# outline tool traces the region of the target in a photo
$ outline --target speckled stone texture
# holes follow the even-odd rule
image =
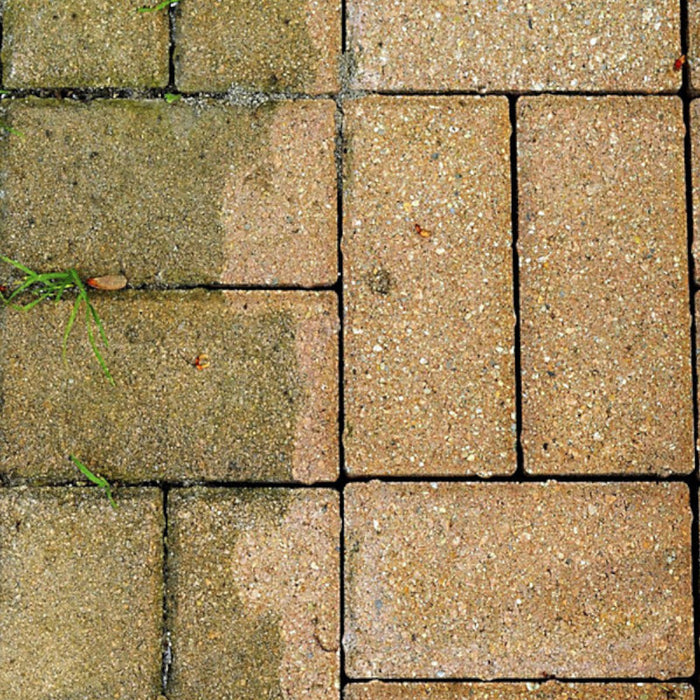
[[[178,5],[175,26],[175,78],[178,88],[187,92],[204,90],[218,92],[239,89],[316,94],[333,92],[339,90],[339,72],[341,49],[341,1],[336,0],[219,0],[215,3],[183,2]]]
[[[694,654],[689,491],[683,483],[633,483],[599,484],[563,483],[528,484],[388,483],[349,484],[345,491],[345,668],[350,678],[532,678],[552,676],[571,678],[655,678],[686,677],[693,674]]]
[[[694,275],[696,284],[700,284],[700,100],[694,100],[690,106],[691,155],[692,168],[693,200],[694,223],[693,240]]]
[[[196,489],[170,492],[169,503],[170,628],[172,632],[173,658],[168,694],[168,700],[189,700],[193,698],[235,698],[239,700],[259,700],[270,698],[308,698],[312,700],[330,700],[339,698],[339,558],[340,518],[337,492],[329,490],[247,489]]]
[[[690,73],[690,86],[691,90],[697,93],[700,89],[700,0],[688,0],[687,4],[688,12],[688,62]]]
[[[371,97],[345,103],[347,150],[344,194],[345,384],[345,464],[349,474],[508,474],[515,470],[512,260],[511,250],[508,104],[504,98],[454,97]]]
[[[644,92],[673,91],[681,86],[681,75],[673,70],[674,61],[680,53],[680,12],[678,3],[673,0],[585,0],[575,3],[541,0],[537,2],[498,3],[493,0],[474,0],[465,3],[454,0],[397,0],[393,2],[377,2],[373,0],[348,0],[348,39],[353,63],[355,87],[373,90],[437,90],[454,89],[484,91],[497,90],[569,91],[574,90],[608,91],[631,90]]]
[[[0,694],[4,700],[38,700],[79,698],[154,699],[160,694],[161,677],[163,498],[156,489],[120,490],[116,495],[119,506],[115,511],[98,488],[10,489],[0,489]]]
[[[167,12],[140,13],[136,10],[144,4],[143,0],[64,0],[48,3],[43,0],[5,0],[3,7],[2,61],[4,86],[9,88],[72,87],[86,88],[113,87],[151,88],[167,86],[169,74],[169,25]]]
[[[267,103],[255,108],[205,101],[182,101],[169,105],[163,100],[96,100],[86,104],[32,98],[4,103],[3,118],[24,135],[5,135],[0,142],[0,182],[3,194],[0,228],[0,251],[43,272],[73,266],[87,276],[123,272],[132,284],[183,285],[222,283],[233,285],[331,285],[337,280],[336,166],[334,158],[335,104],[329,100]]]
[[[547,97],[523,98],[518,103],[519,239],[523,407],[522,432],[526,471],[542,474],[653,474],[688,473],[693,470],[692,391],[682,104],[676,97]]]
[[[694,700],[693,688],[686,684],[612,683],[605,684],[589,683],[582,684],[553,682],[537,683],[424,683],[384,683],[375,681],[371,683],[351,684],[345,688],[343,700]]]
[[[67,457],[73,453],[107,478],[124,480],[195,479],[313,482],[338,477],[337,358],[338,337],[337,299],[334,293],[274,292],[128,292],[93,296],[110,344],[103,354],[117,386],[110,386],[91,352],[82,319],[77,322],[67,343],[66,361],[62,361],[61,344],[72,301],[38,306],[29,313],[0,308],[0,404],[4,403],[0,434],[0,474],[8,478],[75,479],[78,473]],[[206,356],[207,368],[199,370],[195,365],[196,358]]]

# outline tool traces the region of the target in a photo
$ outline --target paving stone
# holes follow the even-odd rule
[[[654,678],[689,677],[694,670],[694,653],[689,491],[683,483],[496,483],[372,483],[347,485],[345,492],[345,668],[350,678],[535,678],[552,676],[570,678]]]
[[[71,300],[36,307],[27,313],[0,309],[0,404],[4,403],[0,428],[0,473],[11,479],[75,479],[77,471],[67,458],[72,453],[107,478],[129,481],[161,479],[197,479],[313,482],[338,477],[337,359],[337,299],[334,293],[274,292],[127,292],[93,298],[111,345],[103,354],[117,386],[109,385],[91,351],[81,317],[67,342],[66,362],[61,355],[63,330],[70,314]],[[210,366],[200,370],[195,366],[197,356]]]
[[[694,276],[696,284],[700,283],[700,100],[694,100],[690,106],[691,159],[692,167],[693,201],[694,223],[693,240]]]
[[[534,473],[586,473],[655,474],[688,473],[693,470],[693,446],[690,326],[684,172],[684,127],[680,99],[673,97],[613,97],[591,98],[546,96],[518,100],[519,229],[523,416],[522,438],[527,471]]]
[[[688,40],[689,44],[687,61],[688,60],[690,80],[690,88],[696,93],[700,88],[700,67],[699,63],[700,59],[700,0],[688,0],[687,6],[688,18]]]
[[[400,98],[372,97],[346,103],[347,168],[344,191],[345,209],[344,229],[346,402],[345,446],[347,471],[352,474],[474,474],[511,473],[515,468],[512,266],[510,220],[508,104],[504,98],[424,97]]]
[[[330,490],[249,489],[196,489],[171,492],[169,499],[170,624],[173,652],[169,700],[198,697],[255,700],[266,698],[304,698],[326,700],[339,697],[339,553],[340,523],[338,494]]]
[[[178,88],[186,92],[199,91],[223,92],[232,89],[258,90],[276,93],[287,92],[316,94],[337,91],[339,87],[339,70],[341,51],[341,0],[220,0],[216,3],[183,2],[178,6],[175,27],[175,77]]]
[[[48,4],[42,0],[5,0],[3,10],[2,60],[4,85],[11,88],[70,87],[90,88],[119,86],[141,88],[166,87],[169,76],[169,22],[167,12],[140,13],[136,10],[145,4],[142,0],[88,0],[68,0]]]
[[[608,91],[629,90],[644,92],[675,91],[681,86],[681,73],[673,71],[674,61],[680,54],[680,12],[678,3],[671,0],[612,0],[602,3],[593,0],[571,3],[549,1],[514,3],[496,3],[491,0],[473,0],[465,4],[454,0],[404,0],[392,3],[369,0],[348,0],[348,39],[354,70],[353,86],[373,90],[457,90]]]
[[[685,684],[616,683],[562,683],[556,682],[534,683],[409,683],[386,683],[376,682],[351,684],[345,688],[344,700],[667,700],[671,698],[678,700],[692,700],[694,696],[692,686]]]
[[[156,489],[122,490],[117,495],[118,508],[114,510],[98,488],[8,489],[0,489],[0,671],[0,693],[5,700],[38,700],[80,698],[155,699],[160,691],[163,593],[162,588],[163,527],[162,496]]]
[[[0,223],[0,247],[6,255],[45,271],[72,266],[87,276],[123,272],[133,284],[185,285],[225,283],[231,285],[332,285],[337,279],[336,167],[334,158],[335,104],[330,100],[270,102],[256,108],[213,103],[181,100],[169,106],[164,100],[97,100],[87,103],[32,99],[6,102],[5,118],[25,136],[5,135],[0,144],[0,179],[4,194]]]

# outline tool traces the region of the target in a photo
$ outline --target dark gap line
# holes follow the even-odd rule
[[[516,432],[515,438],[516,460],[516,468],[515,477],[522,477],[525,473],[522,440],[522,382],[521,359],[521,342],[519,256],[517,247],[519,232],[518,165],[517,156],[517,98],[509,97],[509,113],[511,126],[510,149],[511,220],[512,252],[512,280],[514,324],[513,347],[514,345],[515,400],[514,404]]]
[[[168,8],[169,34],[168,61],[168,84],[166,90],[171,93],[175,91],[175,67],[174,62],[175,38],[176,6],[170,5]]]
[[[164,522],[163,531],[162,593],[162,639],[161,688],[163,695],[167,694],[170,676],[170,671],[172,663],[172,652],[170,628],[170,616],[168,600],[169,592],[169,557],[168,534],[169,529],[168,502],[169,487],[164,486],[162,490],[162,502]]]
[[[700,660],[700,571],[698,557],[700,538],[698,518],[698,453],[695,447],[698,443],[698,404],[697,400],[698,380],[696,363],[697,355],[695,309],[694,261],[692,252],[694,233],[692,162],[692,142],[690,108],[691,99],[690,80],[690,68],[687,61],[683,67],[683,86],[681,92],[683,104],[683,118],[685,127],[684,148],[686,221],[687,235],[688,289],[689,297],[692,393],[691,399],[693,410],[694,473],[689,479],[688,483],[690,490],[690,505],[692,513],[691,536],[691,575],[693,600],[694,652],[694,672],[691,681],[696,696],[700,691],[700,673],[698,667]],[[687,55],[689,48],[688,0],[680,0],[681,53]]]

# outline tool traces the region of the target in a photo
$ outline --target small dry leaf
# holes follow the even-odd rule
[[[127,280],[125,276],[121,275],[106,275],[104,276],[89,278],[86,283],[91,287],[97,289],[109,291],[114,291],[122,289],[126,286]]]

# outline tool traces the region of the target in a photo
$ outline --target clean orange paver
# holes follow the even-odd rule
[[[519,236],[523,420],[522,438],[527,472],[543,474],[586,473],[651,474],[690,473],[694,468],[689,304],[684,169],[684,129],[681,100],[674,97],[543,97],[518,100]]]
[[[515,447],[512,262],[510,221],[509,122],[507,101],[502,98],[425,97],[408,98],[372,97],[345,103],[347,151],[344,194],[345,412],[346,468],[351,475],[442,474],[508,474],[515,470]]]
[[[4,488],[0,490],[0,696],[5,700],[25,700],[83,698],[112,698],[116,700],[155,699],[161,688],[161,644],[163,612],[162,568],[164,523],[161,492],[156,489],[122,490],[117,496],[119,508],[114,510],[98,488]]]
[[[602,3],[594,0],[566,3],[550,0],[516,3],[474,0],[465,3],[441,0],[399,0],[390,3],[371,0],[349,0],[347,22],[353,86],[361,89],[403,91],[429,90],[594,91],[598,92],[626,90],[643,92],[676,91],[681,85],[681,74],[673,70],[674,61],[680,54],[680,7],[674,0],[609,0]]]
[[[173,661],[168,700],[189,700],[196,697],[260,700],[268,698],[304,698],[326,700],[339,697],[339,551],[340,523],[338,494],[330,490],[244,489],[188,489],[171,493],[169,500],[169,569],[170,627],[172,631]]]
[[[561,483],[528,484],[388,483],[349,484],[345,490],[345,633],[346,671],[351,679],[386,678],[536,678],[552,676],[570,678],[666,678],[691,676],[694,668],[694,644],[690,529],[692,519],[688,487],[680,483],[633,483],[599,484]]]

